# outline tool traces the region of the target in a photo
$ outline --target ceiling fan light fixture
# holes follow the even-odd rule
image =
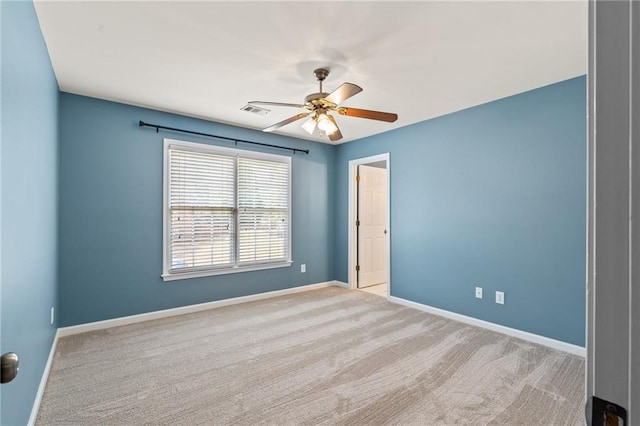
[[[317,118],[317,127],[328,135],[333,133],[338,130],[337,126],[334,123],[325,113],[320,113]]]
[[[316,117],[312,117],[307,120],[306,120],[302,126],[302,128],[306,131],[312,136],[316,128]]]

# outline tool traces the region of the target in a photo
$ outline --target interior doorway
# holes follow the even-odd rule
[[[387,297],[391,294],[390,270],[390,178],[389,153],[349,161],[349,288],[363,290],[377,295]]]

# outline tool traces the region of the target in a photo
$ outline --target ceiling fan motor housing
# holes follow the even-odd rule
[[[306,96],[305,99],[305,103],[310,103],[314,105],[321,105],[323,100],[328,96],[328,93],[322,92],[316,92],[318,93],[313,93]]]

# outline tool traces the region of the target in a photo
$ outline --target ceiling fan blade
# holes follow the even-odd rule
[[[307,112],[305,113],[301,113],[273,125],[267,128],[263,129],[264,132],[271,132],[277,130],[282,127],[301,119],[311,114],[311,112]]]
[[[369,119],[388,122],[395,122],[399,116],[397,114],[384,112],[352,108],[341,107],[337,109],[339,114],[349,116]]]
[[[341,103],[347,99],[359,93],[364,89],[354,84],[345,82],[325,98],[327,101],[337,105]]]
[[[306,106],[301,104],[285,103],[274,102],[260,101],[251,101],[247,104],[262,105],[279,106],[290,107],[305,108]]]
[[[328,134],[329,139],[332,141],[336,141],[342,139],[343,136],[340,131],[336,121],[335,120],[333,116],[329,115],[327,115],[329,119],[330,120],[331,120],[336,127],[336,130],[332,133]]]

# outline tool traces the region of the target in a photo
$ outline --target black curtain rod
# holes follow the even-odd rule
[[[138,125],[141,127],[150,127],[155,128],[157,133],[161,129],[184,133],[220,139],[232,141],[237,144],[238,142],[262,146],[292,151],[293,153],[300,152],[307,154],[309,154],[309,150],[294,148],[263,143],[227,137],[204,133],[159,125],[154,124],[146,123],[140,120]]]

